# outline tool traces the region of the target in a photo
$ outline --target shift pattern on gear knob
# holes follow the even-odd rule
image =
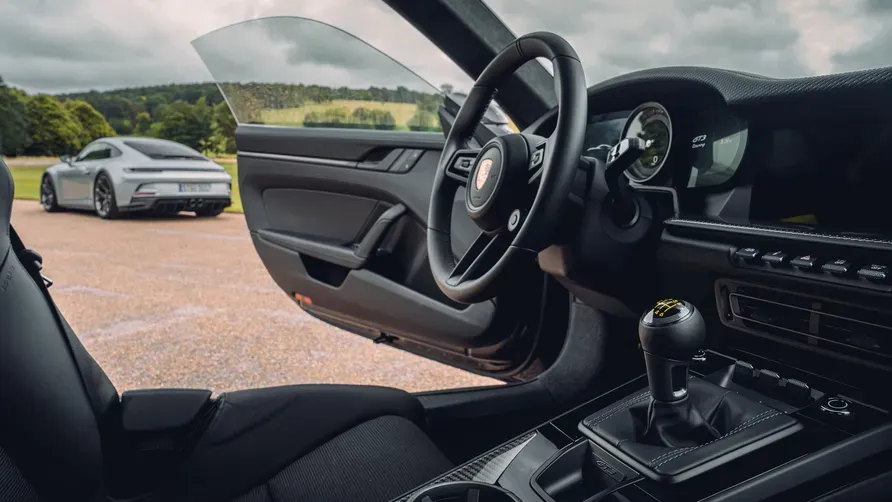
[[[687,395],[688,366],[695,353],[704,346],[706,337],[705,322],[697,309],[690,303],[675,299],[666,299],[659,302],[642,316],[639,323],[639,338],[645,358],[650,391],[654,400],[661,402],[672,402],[684,399]]]

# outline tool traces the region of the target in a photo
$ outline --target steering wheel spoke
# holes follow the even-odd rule
[[[480,154],[480,149],[460,149],[455,152],[446,167],[446,176],[456,181],[462,186],[466,186],[476,158]]]
[[[466,281],[479,277],[481,273],[491,268],[506,251],[512,242],[513,236],[505,231],[494,234],[481,233],[464,254],[452,270],[446,282],[452,286],[456,286]]]

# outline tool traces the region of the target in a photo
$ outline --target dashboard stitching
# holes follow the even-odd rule
[[[691,224],[716,227],[733,228],[783,234],[807,236],[856,242],[866,242],[892,245],[892,241],[879,239],[864,238],[814,232],[807,232],[771,227],[747,225],[741,225],[708,221],[692,219],[674,218],[670,218],[664,222],[669,225],[676,224],[682,226],[685,224]]]
[[[772,413],[757,420],[755,419],[759,416],[753,418],[747,423],[743,424],[729,432],[728,434],[699,446],[693,447],[684,451],[680,452],[676,455],[662,460],[659,464],[653,465],[653,468],[656,469],[670,461],[678,459],[691,452],[704,447],[708,445],[722,440],[732,435],[740,432],[757,424],[779,416],[781,413],[774,410],[769,410],[761,415]]]

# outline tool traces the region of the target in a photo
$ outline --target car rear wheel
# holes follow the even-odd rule
[[[215,208],[204,208],[196,210],[195,213],[197,217],[214,217],[219,216],[223,211],[224,213],[224,208],[220,207]]]
[[[98,216],[103,219],[114,219],[120,216],[115,197],[113,184],[107,174],[103,173],[98,175],[94,183],[93,198],[93,203],[94,209]]]
[[[62,207],[58,205],[58,200],[54,184],[52,180],[49,176],[44,176],[41,183],[40,200],[41,205],[46,212],[57,212],[62,210]]]

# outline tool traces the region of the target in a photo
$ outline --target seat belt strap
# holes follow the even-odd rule
[[[41,291],[50,307],[56,323],[65,334],[65,341],[78,369],[82,384],[94,410],[98,415],[103,407],[94,385],[89,384],[92,380],[91,375],[87,374],[87,369],[96,366],[88,360],[89,355],[81,344],[70,326],[64,318],[52,298],[48,289],[54,282],[41,273],[43,267],[42,258],[38,253],[25,247],[19,236],[10,223],[10,235],[12,248],[19,260],[29,273]]]

